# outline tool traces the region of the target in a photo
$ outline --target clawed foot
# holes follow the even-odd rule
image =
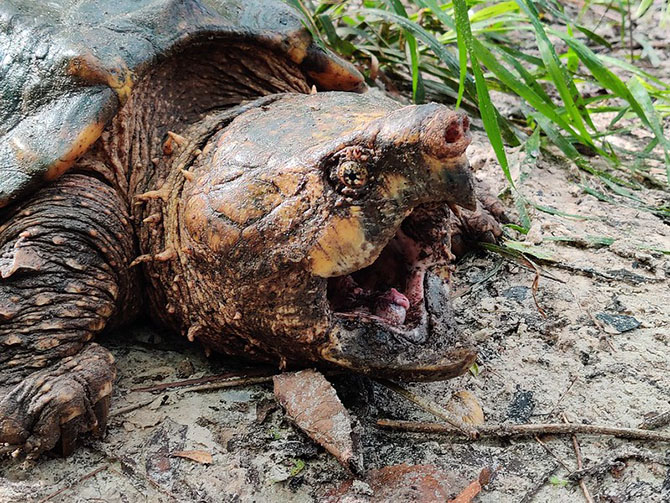
[[[63,359],[50,367],[32,374],[0,398],[0,455],[10,455],[15,458],[35,459],[42,453],[57,447],[65,457],[74,450],[78,436],[89,431],[100,436],[105,432],[113,381],[115,377],[114,359],[106,349],[96,344],[90,344],[77,354]]]
[[[480,181],[477,185],[477,208],[473,211],[458,207],[452,208],[453,215],[451,239],[451,252],[458,257],[463,255],[477,242],[495,243],[502,235],[502,224],[509,222],[504,207],[498,198],[490,192],[489,188]]]

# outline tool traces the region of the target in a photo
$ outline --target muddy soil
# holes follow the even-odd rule
[[[636,427],[653,413],[670,411],[670,257],[658,250],[670,250],[670,225],[640,205],[614,195],[609,203],[588,194],[579,186],[576,168],[549,149],[533,159],[519,149],[511,149],[510,162],[521,193],[538,206],[553,208],[573,217],[560,216],[530,208],[531,232],[513,237],[525,243],[531,253],[544,256],[543,273],[534,292],[535,270],[492,252],[474,253],[457,264],[452,283],[457,321],[464,333],[479,341],[478,371],[447,382],[408,386],[416,393],[443,406],[455,391],[468,390],[481,402],[487,422],[561,422],[564,416],[571,422]],[[243,363],[219,357],[206,358],[199,348],[142,322],[103,337],[101,342],[116,355],[119,371],[108,432],[103,440],[84,439],[75,454],[66,459],[48,455],[30,469],[6,462],[0,463],[0,502],[39,501],[108,502],[314,502],[350,476],[331,456],[294,428],[275,404],[269,383],[198,393],[181,389],[156,392],[131,391],[139,387],[238,370]],[[584,500],[580,487],[566,478],[577,467],[571,437],[545,436],[539,441],[532,438],[468,442],[443,436],[379,430],[374,423],[379,418],[430,420],[435,419],[368,379],[348,375],[333,380],[344,403],[360,425],[365,467],[369,469],[400,463],[437,465],[456,477],[455,494],[488,466],[496,467],[497,476],[476,502],[551,502]],[[586,468],[618,456],[622,460],[613,471],[606,469],[584,480],[596,502],[670,502],[670,445],[609,437],[578,435]],[[478,176],[501,193],[513,216],[514,205],[484,133],[476,131],[469,155]],[[669,36],[648,19],[647,37],[665,42],[660,68],[649,68],[665,78],[670,67]],[[651,134],[640,129],[616,140],[623,147],[640,150]],[[670,195],[653,187],[636,193],[644,203],[670,205]],[[211,465],[171,455],[188,449],[211,453]],[[518,104],[500,96],[497,101],[511,110]],[[607,246],[593,236],[611,238]]]

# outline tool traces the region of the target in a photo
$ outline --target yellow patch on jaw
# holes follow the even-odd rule
[[[83,155],[89,148],[100,136],[105,126],[104,123],[94,123],[83,129],[76,137],[72,143],[69,151],[51,165],[45,175],[45,180],[50,181],[56,179],[69,169],[81,155]]]
[[[374,259],[374,248],[366,239],[362,224],[356,212],[352,211],[353,215],[346,217],[334,217],[329,223],[309,255],[312,273],[321,277],[329,277],[341,275],[362,268]]]
[[[401,199],[406,191],[410,187],[409,180],[403,175],[389,173],[384,176],[383,183],[389,198],[397,199]]]

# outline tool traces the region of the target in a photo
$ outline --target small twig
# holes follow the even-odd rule
[[[649,418],[644,420],[638,427],[644,430],[652,430],[660,428],[670,424],[670,410],[662,413],[658,413],[653,416]]]
[[[549,412],[548,415],[552,415],[557,408],[570,391],[578,379],[578,376],[574,376],[571,382],[567,388],[559,398],[552,408]]]
[[[72,482],[58,490],[43,498],[36,503],[44,503],[48,501],[79,484],[88,479],[93,477],[99,473],[110,467],[106,464],[84,475],[78,479]]]
[[[541,271],[540,267],[527,257],[525,257],[528,262],[532,265],[535,271],[535,275],[532,284],[531,289],[531,293],[536,307],[538,311],[543,318],[547,318],[547,315],[540,305],[537,298],[537,292],[539,287],[539,283],[541,275]]]
[[[634,62],[634,57],[633,34],[633,23],[631,9],[631,2],[629,1],[627,2],[628,20],[629,43],[630,55],[630,63],[633,64]]]
[[[521,436],[529,436],[550,434],[555,435],[576,434],[605,435],[638,440],[670,442],[670,432],[657,432],[635,428],[630,428],[573,423],[568,424],[560,423],[541,423],[537,424],[492,424],[480,425],[470,427],[481,437],[490,437],[505,438]],[[388,419],[378,419],[377,425],[384,428],[423,433],[458,434],[463,435],[459,429],[447,424],[392,420]],[[469,435],[464,435],[471,439],[477,439]]]
[[[613,469],[622,469],[625,465],[624,461],[628,459],[635,459],[665,465],[670,465],[670,460],[667,460],[662,457],[649,452],[642,451],[638,449],[630,449],[630,448],[608,458],[601,463],[570,473],[567,478],[572,481],[579,481],[586,477],[595,476],[611,471]]]
[[[240,372],[231,372],[223,374],[207,376],[179,381],[169,382],[151,386],[134,388],[129,391],[134,392],[147,392],[160,391],[177,387],[206,384],[205,383],[217,382],[234,378],[242,378],[271,375],[276,372],[266,369],[252,369]]]
[[[485,467],[481,471],[477,479],[472,482],[458,494],[455,498],[451,499],[448,503],[471,503],[474,498],[481,492],[484,487],[488,485],[495,476],[496,468]]]
[[[114,410],[110,412],[109,417],[119,416],[138,409],[148,405],[155,401],[156,397],[151,398],[151,399],[136,403],[123,407]]]
[[[379,383],[407,399],[424,410],[445,421],[449,424],[448,428],[453,429],[471,439],[476,439],[478,435],[477,429],[472,426],[465,424],[464,422],[436,404],[430,403],[394,382],[385,380],[375,380]]]
[[[554,467],[545,473],[540,481],[530,490],[525,494],[520,503],[530,503],[534,497],[539,491],[549,480],[556,472],[561,464],[555,464]]]
[[[547,452],[548,453],[565,469],[569,472],[568,473],[572,472],[572,469],[557,455],[536,435],[535,434],[534,438]]]
[[[182,391],[187,392],[192,392],[209,391],[253,384],[272,382],[274,376],[262,376],[260,377],[253,377],[234,379],[229,380],[217,383],[207,384],[190,388],[187,388]]]
[[[581,449],[578,441],[576,435],[572,434],[574,435],[571,436],[577,462],[577,471],[582,470],[583,468],[583,461]],[[579,485],[584,495],[585,499],[588,503],[595,503],[588,489],[584,480],[580,478]],[[562,415],[564,423],[569,424],[569,422],[565,414]]]

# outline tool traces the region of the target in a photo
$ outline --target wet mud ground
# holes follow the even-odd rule
[[[452,286],[457,321],[464,332],[479,342],[478,376],[471,373],[447,382],[410,385],[414,392],[443,406],[455,391],[468,390],[481,402],[487,422],[561,422],[563,412],[570,421],[617,426],[638,426],[649,414],[670,409],[670,298],[668,257],[649,248],[670,249],[670,227],[649,212],[603,202],[574,188],[572,167],[547,152],[527,174],[520,190],[538,204],[589,217],[580,221],[533,211],[532,246],[551,256],[561,267],[546,265],[534,299],[532,286],[535,272],[493,253],[475,253],[457,264]],[[117,358],[119,371],[108,432],[103,441],[87,439],[71,458],[48,458],[28,470],[6,464],[0,465],[0,501],[37,501],[72,483],[73,487],[50,501],[200,501],[313,502],[348,476],[334,459],[291,425],[275,404],[270,383],[206,392],[179,390],[131,392],[133,388],[239,370],[241,363],[217,357],[206,359],[199,347],[141,323],[101,339]],[[478,502],[517,502],[540,486],[532,501],[580,501],[580,487],[562,482],[576,466],[571,437],[542,437],[551,454],[535,438],[467,442],[443,436],[379,430],[374,424],[377,418],[433,420],[428,414],[367,378],[350,376],[333,379],[343,401],[361,425],[364,465],[369,469],[400,463],[431,463],[454,474],[463,488],[486,466],[497,466],[497,475]],[[615,455],[642,452],[614,474],[609,470],[585,480],[598,501],[670,501],[670,445],[596,436],[579,435],[586,468]],[[499,189],[505,188],[484,138],[478,132],[471,156],[478,175]],[[617,239],[611,247],[565,244],[548,238],[566,236],[606,235]],[[182,450],[202,450],[213,454],[210,466],[169,455]],[[511,152],[513,165],[523,170],[524,154]],[[667,198],[667,194],[648,191],[646,198]],[[555,475],[554,483],[544,481],[548,473]],[[80,481],[98,468],[103,471]]]
[[[581,217],[569,218],[531,209],[532,228],[528,235],[514,237],[548,258],[533,298],[535,271],[491,252],[474,253],[457,264],[452,281],[456,319],[463,332],[477,341],[479,371],[446,382],[409,385],[416,394],[443,406],[456,391],[468,390],[480,401],[487,423],[561,422],[564,414],[571,422],[636,427],[653,413],[670,411],[670,256],[654,250],[670,250],[670,226],[659,217],[617,197],[611,202],[602,201],[580,189],[575,168],[550,150],[530,159],[523,151],[511,149],[510,162],[521,193],[536,204]],[[240,370],[242,362],[218,357],[206,358],[199,347],[141,322],[100,339],[117,357],[119,371],[107,435],[103,440],[83,439],[79,449],[67,460],[51,455],[29,469],[7,462],[0,463],[0,501],[111,502],[316,502],[349,476],[336,460],[295,428],[275,405],[270,382],[206,392],[177,389],[154,392],[132,392],[134,388]],[[494,440],[464,441],[444,436],[381,430],[374,425],[377,418],[435,420],[430,415],[367,378],[344,376],[332,379],[340,396],[359,425],[366,470],[399,463],[436,465],[453,475],[455,495],[487,466],[497,468],[496,476],[476,502],[555,502],[584,500],[579,486],[565,479],[577,466],[570,436]],[[584,480],[596,502],[670,502],[670,444],[634,441],[596,435],[577,435],[587,469],[617,456],[624,461]],[[485,136],[476,130],[469,155],[478,176],[500,193],[506,185]],[[171,455],[187,449],[210,452],[213,461],[207,465]],[[670,204],[669,193],[652,188],[636,193],[644,202]],[[651,135],[643,130],[618,139],[625,148],[639,149]],[[612,245],[593,244],[592,236],[613,238]],[[513,202],[508,196],[504,201],[514,215]],[[665,58],[659,73],[670,64]]]

